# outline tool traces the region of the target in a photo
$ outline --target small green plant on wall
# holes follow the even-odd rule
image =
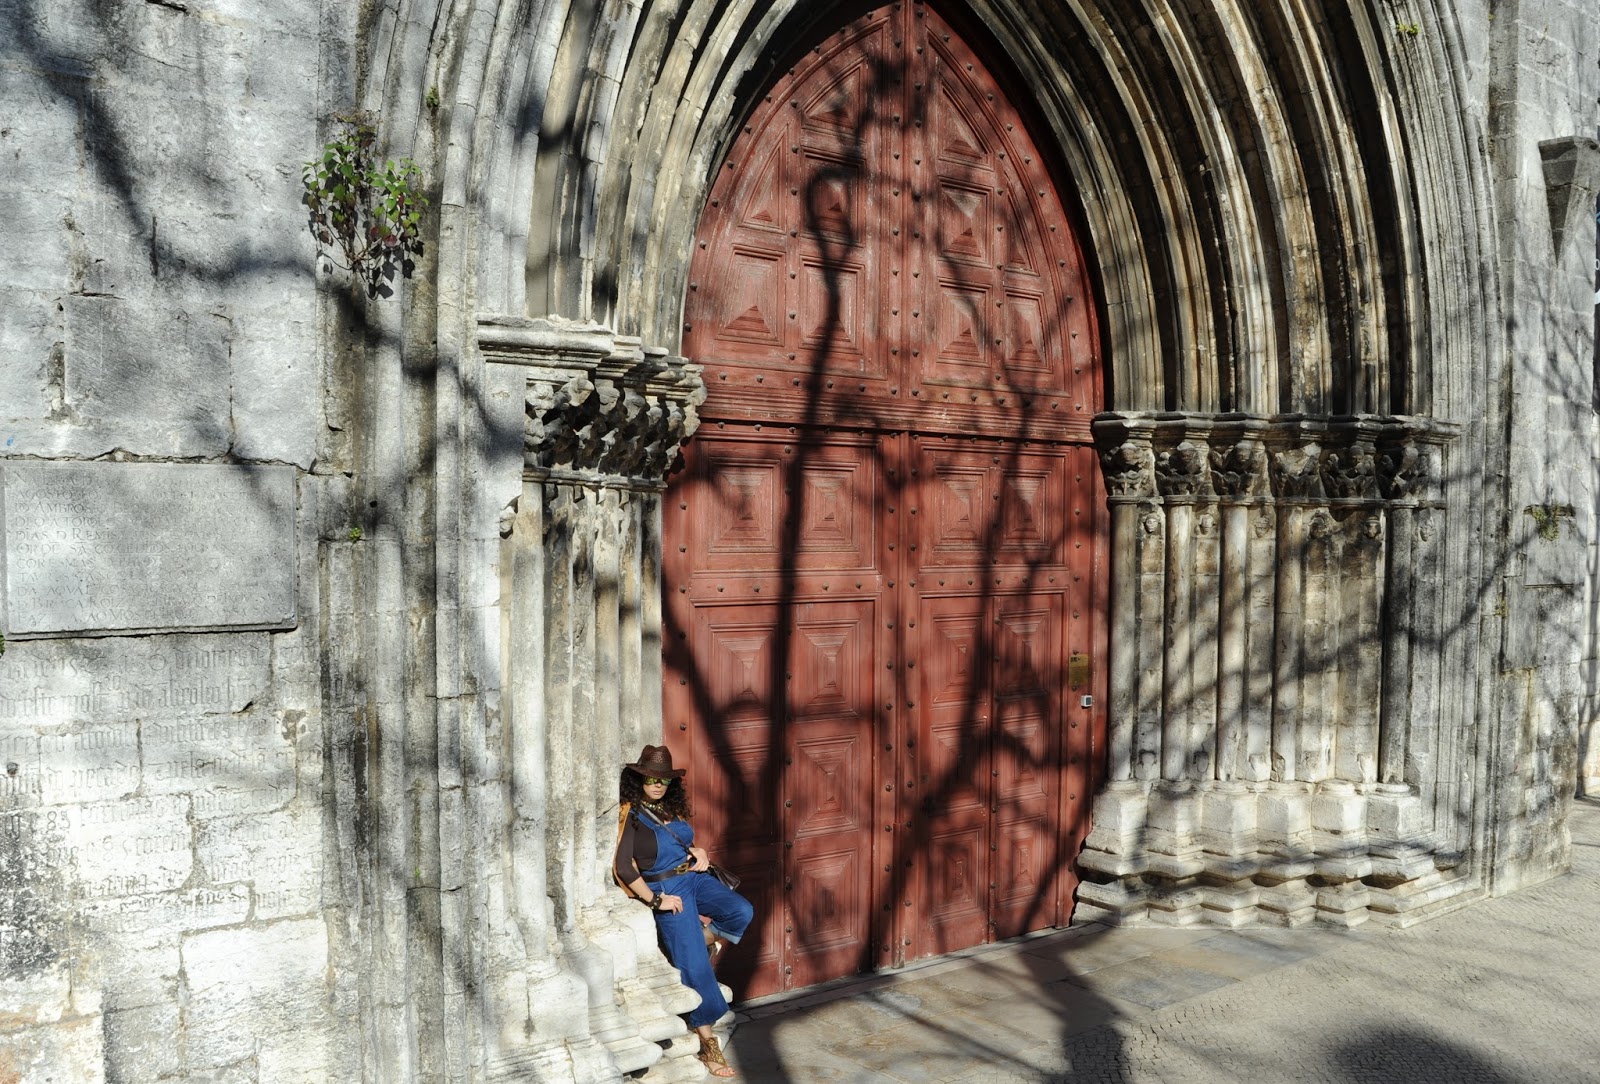
[[[370,298],[392,296],[394,276],[409,277],[414,269],[414,259],[424,251],[420,233],[421,217],[429,202],[420,191],[421,172],[409,158],[379,162],[373,153],[378,140],[376,122],[368,113],[338,116],[341,132],[325,145],[321,157],[306,163],[303,171],[304,201],[308,209],[308,227],[318,246],[319,261],[329,270],[338,265],[364,278]]]
[[[1561,520],[1574,520],[1574,509],[1569,505],[1530,505],[1524,511],[1535,520],[1537,536],[1546,541],[1557,541],[1561,536]]]

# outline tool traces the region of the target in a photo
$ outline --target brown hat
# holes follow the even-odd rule
[[[640,775],[649,778],[681,778],[686,774],[686,770],[673,768],[671,751],[665,746],[646,745],[639,756],[638,761],[624,766]]]

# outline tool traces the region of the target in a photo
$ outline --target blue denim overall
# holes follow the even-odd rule
[[[653,891],[682,897],[683,907],[681,913],[657,912],[655,916],[659,935],[670,959],[679,971],[682,983],[701,995],[700,1005],[687,1015],[690,1028],[713,1024],[729,1010],[712,970],[699,916],[710,917],[712,931],[726,942],[738,943],[753,918],[753,907],[749,902],[708,873],[685,872],[649,882]],[[694,842],[693,827],[685,821],[672,821],[671,830],[655,822],[649,815],[637,815],[638,824],[655,832],[658,856],[651,869],[643,871],[649,878],[670,871],[690,859],[686,848]]]

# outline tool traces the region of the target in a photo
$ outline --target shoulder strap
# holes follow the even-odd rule
[[[687,850],[690,845],[672,826],[671,822],[664,821],[647,808],[641,806],[640,812],[665,829]]]

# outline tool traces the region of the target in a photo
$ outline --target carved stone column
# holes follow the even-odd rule
[[[1443,503],[1415,497],[1410,480],[1450,437],[1450,428],[1418,418],[1150,414],[1104,414],[1094,422],[1112,506],[1111,783],[1095,802],[1095,822],[1080,862],[1087,874],[1080,896],[1098,916],[1126,921],[1353,925],[1376,915],[1400,921],[1457,890],[1441,872],[1453,859],[1423,829],[1425,803],[1410,779],[1437,788],[1437,759],[1458,755],[1462,744],[1437,733],[1438,631],[1432,597],[1438,553],[1421,542]]]
[[[576,1035],[570,1020],[573,998],[530,994],[534,1017],[524,1041],[561,1043],[577,1080],[636,1072],[681,1052],[684,1025],[676,1016],[697,1003],[658,951],[651,917],[610,886],[609,862],[615,836],[617,772],[642,737],[659,740],[659,697],[643,688],[659,681],[659,606],[644,602],[659,591],[655,576],[659,495],[680,443],[693,432],[704,390],[694,369],[601,328],[551,321],[483,320],[479,340],[488,362],[521,366],[525,377],[523,496],[506,543],[512,561],[532,570],[513,584],[513,622],[504,647],[522,677],[510,688],[514,799],[539,812],[537,829],[519,814],[512,858],[519,872],[537,862],[539,875],[517,873],[517,897],[538,930],[525,949],[540,961],[560,961],[559,973],[582,978],[583,1031]],[[656,1079],[683,1074],[652,1069]]]

